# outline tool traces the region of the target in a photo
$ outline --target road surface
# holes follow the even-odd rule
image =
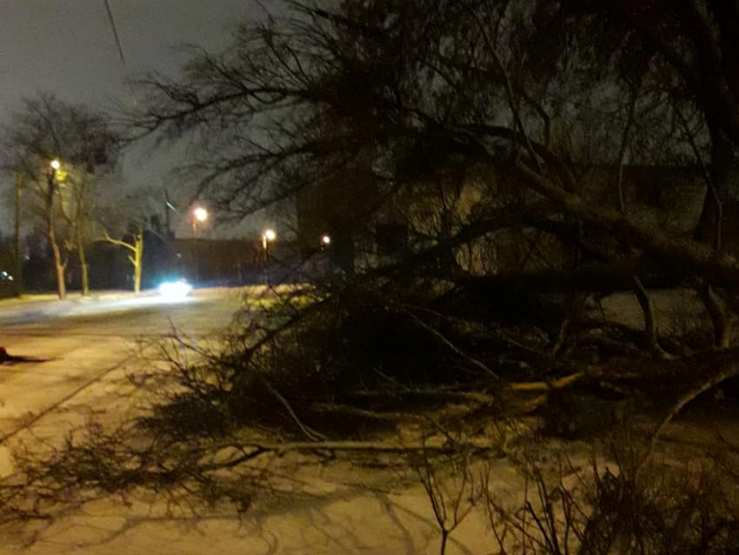
[[[116,370],[123,368],[137,356],[137,342],[178,331],[189,336],[206,336],[217,333],[227,327],[240,302],[241,291],[234,289],[206,289],[196,291],[184,300],[168,301],[153,293],[138,297],[122,294],[105,295],[92,301],[73,300],[62,302],[47,300],[33,300],[29,302],[0,302],[0,344],[13,356],[27,358],[27,362],[0,365],[0,446],[64,403],[68,402]]]
[[[428,510],[428,501],[419,486],[396,494],[386,490],[388,476],[380,476],[381,489],[351,486],[351,482],[377,481],[378,477],[357,475],[354,467],[333,468],[330,481],[306,468],[311,491],[322,494],[310,501],[298,495],[294,502],[272,506],[269,511],[250,514],[246,521],[233,511],[214,509],[212,513],[195,515],[171,510],[165,499],[131,498],[123,505],[118,498],[103,498],[59,519],[0,529],[0,554],[55,555],[161,554],[300,553],[326,554],[343,553],[381,554],[438,552],[438,531]],[[74,301],[59,304],[48,299],[29,303],[0,301],[0,343],[13,355],[38,359],[14,365],[0,365],[0,479],[11,479],[16,469],[11,454],[20,444],[38,453],[62,440],[66,434],[85,425],[91,419],[111,426],[140,409],[141,392],[127,377],[146,370],[147,362],[136,347],[138,338],[150,339],[170,332],[174,325],[182,334],[212,337],[228,325],[244,294],[259,295],[257,290],[201,290],[185,303],[164,303],[153,295],[137,299],[129,296],[111,295],[92,302]],[[483,520],[476,517],[465,542],[452,541],[455,553],[473,553],[480,550],[467,548],[485,537]]]
[[[93,501],[52,521],[32,522],[0,530],[0,555],[212,554],[338,554],[379,555],[439,553],[439,532],[427,496],[418,482],[399,480],[399,469],[366,468],[339,461],[329,467],[303,468],[294,478],[305,481],[307,494],[268,502],[242,517],[226,506],[195,514],[167,504],[166,499],[132,494],[123,502],[115,495]],[[151,365],[136,349],[136,340],[168,334],[174,325],[181,333],[210,338],[229,323],[245,291],[227,290],[202,290],[186,303],[164,303],[154,296],[139,298],[112,295],[92,302],[30,303],[0,302],[0,343],[12,354],[40,359],[16,365],[0,365],[0,479],[14,473],[11,449],[23,443],[35,450],[56,442],[91,418],[108,423],[126,419],[128,410],[135,412],[139,390],[127,379]],[[478,508],[465,519],[453,536],[447,554],[492,553],[496,549],[484,509]],[[515,464],[505,458],[490,460],[489,486],[498,503],[521,503],[524,481]],[[592,452],[585,446],[566,446],[572,468],[590,469]],[[627,314],[637,327],[641,319],[637,306]],[[701,427],[695,437],[707,437]]]
[[[154,293],[137,297],[129,294],[109,293],[90,301],[79,299],[60,302],[47,298],[28,302],[0,301],[0,345],[13,355],[38,360],[14,365],[0,365],[0,446],[46,414],[137,358],[136,341],[173,333],[173,328],[188,336],[206,337],[215,334],[228,326],[244,295],[260,295],[260,289],[201,289],[183,301],[169,302]],[[641,323],[641,314],[634,298],[622,295],[612,297],[605,303],[609,316],[639,329]],[[656,299],[662,329],[669,327],[674,303],[667,293]],[[0,459],[0,477],[2,473],[2,463]]]

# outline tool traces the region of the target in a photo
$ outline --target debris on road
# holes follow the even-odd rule
[[[14,356],[8,353],[5,347],[0,347],[0,364],[10,364],[28,362],[45,362],[45,360],[34,357],[18,356]]]

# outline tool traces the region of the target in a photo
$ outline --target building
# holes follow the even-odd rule
[[[422,183],[408,184],[381,204],[382,194],[367,172],[347,173],[343,185],[336,179],[304,191],[297,197],[298,235],[305,252],[315,251],[321,233],[328,230],[332,238],[333,258],[337,267],[371,266],[432,245],[442,244],[472,222],[500,211],[511,210],[536,196],[507,175],[466,168],[435,173]],[[698,169],[694,167],[634,166],[623,167],[622,182],[623,201],[629,217],[663,230],[675,236],[691,237],[698,224],[706,192],[706,185]],[[571,251],[553,234],[522,221],[520,225],[503,227],[462,246],[451,249],[445,259],[471,274],[488,275],[504,272],[552,268],[570,263]],[[620,205],[617,170],[613,167],[593,166],[577,168],[576,182],[577,192],[594,204],[616,208]],[[726,226],[726,244],[739,243],[739,231]],[[728,204],[724,213],[729,213],[731,208]],[[352,187],[345,185],[351,179]]]

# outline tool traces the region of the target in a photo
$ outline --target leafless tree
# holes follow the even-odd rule
[[[326,194],[325,183],[338,180],[346,198],[362,198],[363,215],[345,218],[365,221],[413,187],[419,200],[439,183],[439,173],[457,167],[456,183],[468,182],[475,171],[498,179],[497,201],[501,201],[501,182],[514,192],[510,202],[540,200],[550,204],[542,216],[530,210],[514,222],[502,222],[496,213],[483,224],[485,210],[476,214],[477,231],[462,238],[446,224],[442,235],[418,236],[419,242],[469,244],[498,231],[533,227],[577,254],[590,245],[589,252],[620,265],[601,239],[605,234],[619,242],[622,254],[642,265],[646,258],[662,267],[681,265],[684,274],[711,275],[717,287],[733,284],[738,268],[731,258],[701,243],[686,241],[640,219],[626,206],[602,205],[591,197],[593,178],[577,170],[595,165],[610,168],[614,201],[622,188],[624,160],[628,152],[631,165],[664,165],[691,158],[691,148],[675,124],[680,106],[698,126],[700,153],[719,139],[711,133],[723,118],[708,120],[714,109],[700,104],[707,92],[690,87],[700,80],[683,66],[701,58],[692,52],[647,47],[654,32],[636,26],[627,1],[602,10],[598,5],[536,3],[450,2],[427,0],[396,7],[380,2],[346,2],[336,9],[317,3],[288,2],[290,15],[240,29],[231,48],[219,56],[197,51],[181,80],[152,77],[141,82],[150,99],[130,120],[134,136],[160,132],[164,138],[195,132],[204,156],[192,166],[192,174],[202,176],[201,191],[232,212],[245,214],[313,187]],[[688,45],[698,44],[680,10],[653,14],[657,32],[677,18]],[[642,290],[649,287],[642,270],[629,278],[645,309],[648,335],[656,334]],[[359,190],[357,161],[373,176],[369,192]],[[613,16],[620,24],[612,33],[595,33]],[[592,239],[573,236],[572,226],[583,226]],[[700,24],[710,26],[715,21],[701,11]],[[613,68],[602,61],[610,56],[621,61]],[[707,195],[703,212],[709,214],[713,200]],[[564,31],[567,21],[574,21],[574,31]],[[553,223],[564,216],[571,226]],[[693,73],[706,66],[694,63]]]
[[[66,103],[49,94],[41,94],[35,97],[24,100],[23,108],[15,114],[3,133],[3,168],[24,183],[31,194],[28,200],[44,223],[48,244],[52,252],[59,298],[66,296],[66,276],[67,254],[70,250],[78,256],[82,273],[83,294],[89,291],[88,265],[85,253],[88,230],[93,218],[94,182],[101,174],[110,170],[115,162],[118,141],[105,116],[86,107]]]
[[[106,241],[112,244],[123,248],[128,251],[128,259],[132,266],[133,274],[133,287],[136,294],[140,293],[143,267],[144,233],[142,226],[134,225],[130,226],[128,231],[122,238],[117,239],[109,235],[106,230],[104,237]]]

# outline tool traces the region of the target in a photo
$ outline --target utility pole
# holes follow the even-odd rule
[[[22,178],[20,173],[16,173],[15,180],[15,208],[14,237],[15,277],[14,275],[16,294],[20,296],[23,292],[23,257],[21,231],[21,214],[22,182]]]
[[[168,240],[174,239],[174,234],[171,230],[171,218],[170,211],[177,212],[177,209],[171,201],[169,197],[168,190],[164,187],[165,211],[165,235]]]

